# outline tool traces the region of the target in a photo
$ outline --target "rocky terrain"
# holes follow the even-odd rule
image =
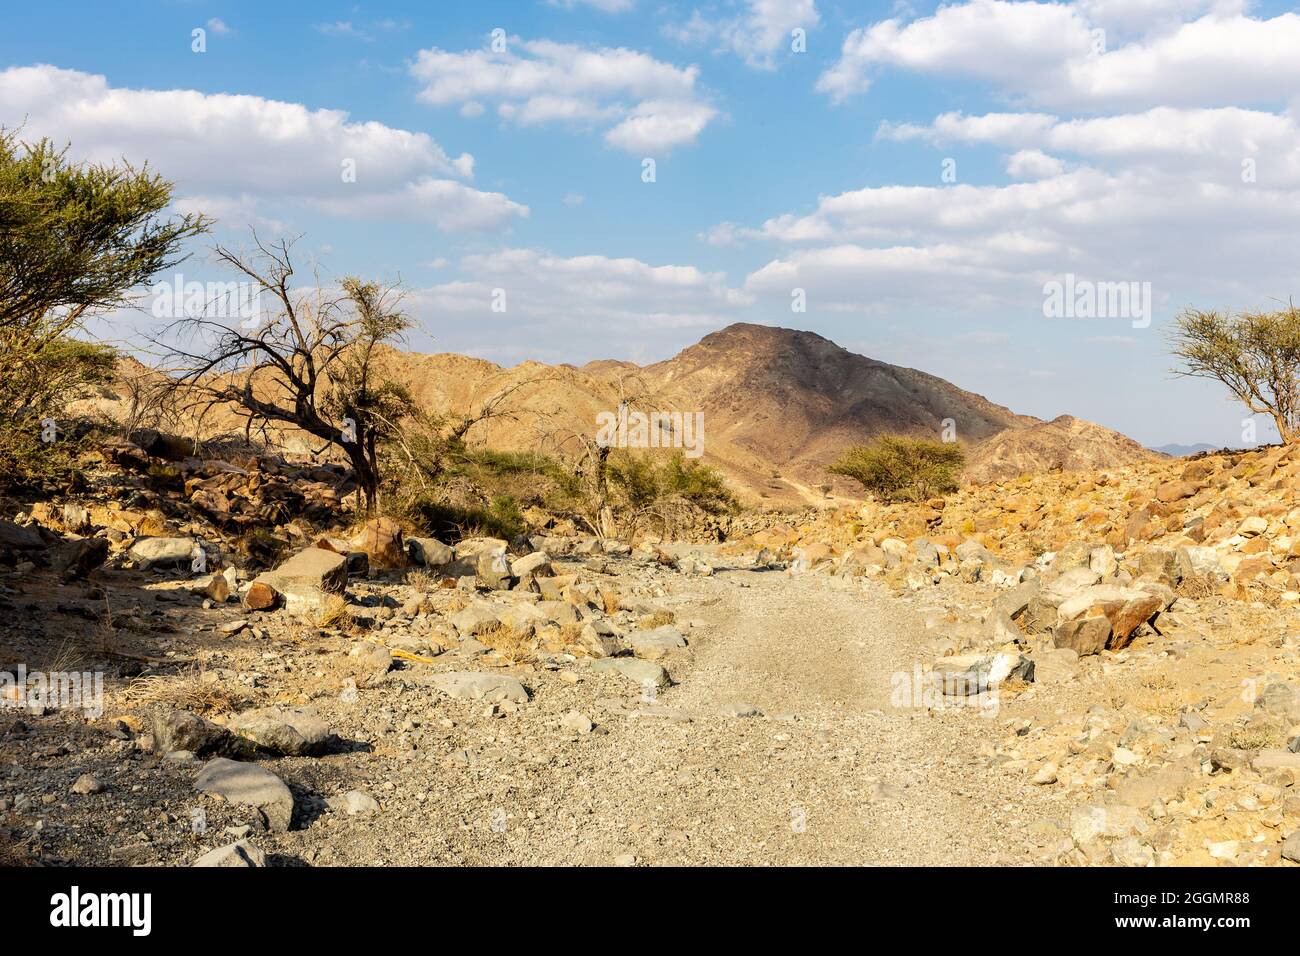
[[[216,865],[874,863],[1109,865],[1294,865],[1300,857],[1300,675],[1297,666],[1300,458],[1287,449],[1162,461],[1103,472],[1023,476],[920,505],[864,505],[801,516],[745,515],[721,546],[588,539],[544,529],[515,540],[412,538],[388,518],[341,527],[329,472],[273,460],[183,462],[168,469],[146,449],[121,442],[86,479],[86,494],[33,505],[0,524],[0,598],[7,624],[0,669],[41,673],[93,670],[103,674],[102,712],[81,713],[37,681],[0,690],[0,844],[7,864]]]

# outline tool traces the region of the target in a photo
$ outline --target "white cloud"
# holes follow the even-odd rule
[[[46,136],[71,146],[75,157],[107,163],[125,158],[139,165],[146,162],[177,184],[178,195],[194,205],[201,196],[229,215],[259,217],[256,207],[270,201],[301,201],[345,215],[367,215],[374,209],[400,202],[408,214],[450,230],[502,225],[528,210],[498,193],[477,191],[461,182],[474,176],[474,158],[467,153],[453,158],[428,135],[369,122],[352,122],[347,113],[245,95],[209,94],[191,90],[142,90],[112,87],[103,76],[41,65],[0,70],[0,116],[26,117],[24,135],[31,138]],[[346,182],[343,174],[348,161],[355,167],[355,182]]]
[[[433,48],[420,51],[409,71],[423,86],[417,97],[434,106],[481,104],[494,101],[502,119],[521,125],[561,122],[606,127],[605,138],[611,145],[639,154],[666,152],[677,146],[693,142],[718,112],[697,91],[698,67],[681,68],[626,48],[590,48],[544,40],[525,41],[511,37],[504,52],[481,49],[455,53]]]
[[[840,59],[818,79],[818,88],[838,102],[869,89],[875,71],[891,68],[924,74],[975,79],[1032,103],[1057,107],[1142,108],[1157,105],[1217,105],[1282,102],[1300,93],[1300,16],[1289,12],[1266,20],[1243,15],[1241,3],[1147,2],[1135,17],[1123,18],[1116,3],[1045,3],[974,0],[940,7],[932,16],[909,21],[897,17],[852,31],[843,42]],[[1105,30],[1108,23],[1142,31],[1134,38],[1115,37]],[[1199,19],[1182,23],[1182,16],[1203,14]]]
[[[409,29],[410,25],[407,21],[388,18],[363,25],[343,20],[315,25],[314,29],[323,34],[330,36],[353,39],[368,43],[375,42],[379,35],[398,32]]]
[[[1010,176],[1017,179],[1042,179],[1060,175],[1064,170],[1064,162],[1037,149],[1025,149],[1015,153],[1008,160],[1007,171]]]
[[[452,344],[475,343],[475,353],[517,357],[545,355],[548,342],[573,343],[575,335],[592,345],[597,356],[625,354],[625,346],[656,330],[712,328],[734,321],[753,300],[746,292],[730,287],[724,274],[681,265],[651,265],[637,259],[588,255],[565,257],[532,248],[506,248],[494,252],[463,256],[457,265],[464,278],[414,291],[412,298],[416,311],[439,322],[429,330],[443,343],[449,335],[464,336]],[[504,290],[506,311],[494,313],[491,308],[495,289]],[[470,337],[490,328],[492,344],[486,347]],[[513,352],[501,341],[519,341],[519,351]]]
[[[508,224],[516,218],[526,218],[529,214],[528,207],[514,202],[501,193],[480,191],[455,181],[426,176],[407,184],[399,190],[313,199],[312,204],[335,215],[374,219],[428,221],[449,232],[473,231],[498,228]]]
[[[207,29],[217,35],[230,35],[234,32],[221,18],[211,18],[206,23]]]
[[[1069,272],[1096,281],[1151,281],[1158,310],[1177,310],[1195,294],[1214,295],[1218,301],[1254,303],[1290,296],[1294,272],[1288,237],[1300,230],[1300,175],[1281,176],[1261,159],[1258,182],[1243,181],[1236,161],[1218,167],[1118,161],[1110,169],[1084,164],[1068,169],[1046,168],[1043,153],[1031,160],[1021,154],[1022,174],[1038,163],[1034,181],[997,185],[878,186],[820,198],[812,213],[779,215],[747,231],[724,224],[720,234],[766,239],[784,245],[784,251],[748,276],[744,288],[769,303],[787,299],[792,288],[805,288],[811,308],[857,312],[928,305],[967,312],[981,308],[1031,314],[1041,303],[1042,283]]]
[[[897,140],[923,140],[939,145],[966,143],[1001,146],[1006,148],[1069,154],[1112,165],[1157,166],[1168,172],[1194,173],[1221,179],[1238,177],[1243,159],[1254,158],[1266,182],[1277,185],[1300,184],[1300,125],[1292,115],[1231,107],[1197,109],[1159,107],[1139,113],[1065,119],[1043,114],[998,113],[981,116],[942,114],[930,126],[881,124],[878,137]]]
[[[680,42],[695,44],[712,44],[716,50],[736,53],[750,66],[763,69],[776,68],[778,53],[791,50],[792,30],[799,27],[809,32],[821,22],[814,0],[745,0],[743,14],[711,20],[698,10],[693,11],[691,18],[682,27],[670,26],[664,32]]]

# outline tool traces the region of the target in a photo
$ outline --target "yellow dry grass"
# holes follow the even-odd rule
[[[134,679],[122,693],[123,704],[133,707],[161,707],[192,712],[198,714],[223,713],[238,709],[246,703],[245,699],[226,688],[219,681],[203,679],[203,672],[195,667],[179,673],[147,675]]]
[[[508,625],[499,623],[476,636],[479,641],[490,648],[500,657],[513,664],[530,663],[535,660],[536,641],[534,637]]]
[[[646,630],[652,630],[656,628],[673,624],[676,620],[675,614],[672,611],[662,610],[641,618],[637,623],[636,628]]]

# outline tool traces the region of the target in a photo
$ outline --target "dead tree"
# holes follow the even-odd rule
[[[203,314],[178,316],[154,342],[164,350],[173,390],[189,407],[227,406],[246,419],[246,428],[279,424],[301,430],[342,453],[351,464],[366,514],[374,513],[380,505],[380,447],[414,406],[407,390],[384,376],[377,365],[382,345],[398,341],[412,324],[400,308],[401,295],[392,288],[347,277],[333,294],[321,287],[319,276],[307,292],[290,287],[295,270],[290,255],[292,240],[264,243],[254,231],[255,254],[249,256],[218,245],[216,258],[250,281],[256,308],[243,308],[236,316]]]

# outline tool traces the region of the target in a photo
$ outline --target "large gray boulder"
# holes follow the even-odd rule
[[[454,556],[453,548],[433,538],[417,537],[406,538],[408,555],[413,563],[426,567],[436,568],[452,563]]]
[[[165,754],[180,751],[187,751],[199,756],[216,755],[234,757],[252,755],[253,748],[250,742],[233,734],[227,729],[212,723],[192,713],[176,710],[161,710],[154,713],[152,719],[153,749],[158,753]]]
[[[152,537],[139,539],[132,544],[127,553],[127,557],[138,567],[144,570],[163,567],[184,568],[188,569],[192,563],[196,543],[195,539],[188,537]]]
[[[517,679],[506,675],[483,672],[448,672],[434,675],[431,680],[433,686],[446,695],[456,698],[494,703],[509,701],[524,704],[528,699],[527,691]]]
[[[212,794],[234,804],[252,807],[259,812],[268,829],[277,832],[287,832],[292,819],[294,804],[292,792],[275,774],[257,764],[240,762],[218,757],[204,765],[193,785],[197,791]]]
[[[329,724],[310,711],[299,709],[282,709],[272,707],[246,711],[237,715],[226,724],[231,731],[251,741],[261,748],[278,754],[298,756],[320,754],[327,748],[331,735]]]

